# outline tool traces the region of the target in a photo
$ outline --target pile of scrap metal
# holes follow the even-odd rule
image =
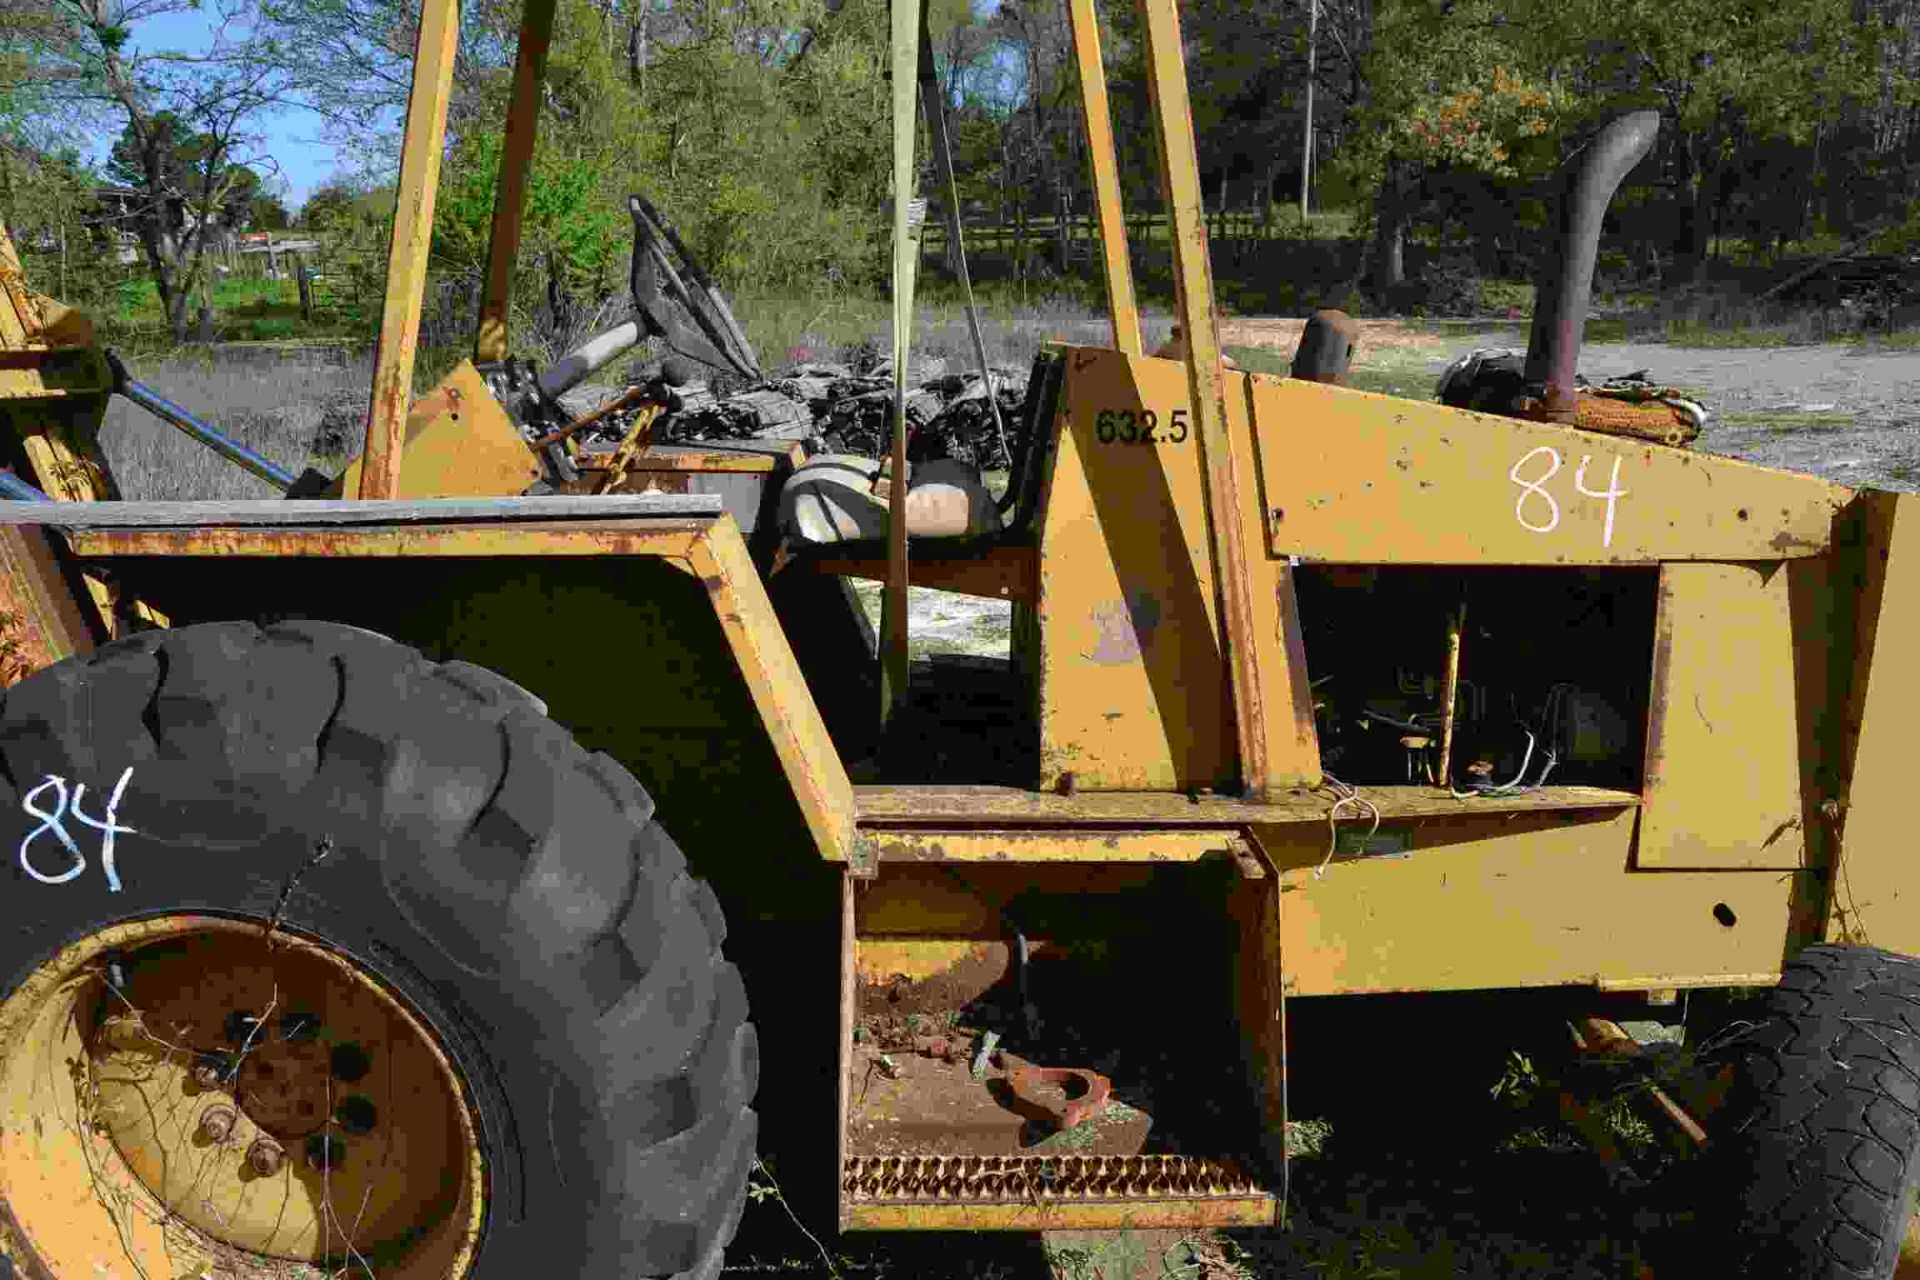
[[[894,375],[889,361],[861,374],[846,364],[807,363],[740,393],[716,399],[703,383],[673,388],[656,437],[662,441],[685,442],[737,439],[791,439],[806,442],[809,451],[879,457],[886,447]],[[907,401],[909,461],[958,460],[987,471],[1008,469],[1010,462],[987,403],[987,381],[977,372],[947,373],[942,359],[928,358]],[[994,368],[991,377],[1002,421],[1012,430],[1025,395],[1027,374],[1021,370]]]
[[[1654,384],[1644,369],[1595,384],[1576,374],[1575,418],[1571,425],[1601,433],[1630,436],[1676,446],[1692,444],[1710,417],[1709,411],[1678,388]],[[1525,376],[1526,353],[1514,350],[1481,348],[1458,357],[1445,370],[1436,386],[1436,398],[1453,407],[1527,417],[1536,407]]]
[[[637,317],[585,342],[543,372],[514,359],[480,368],[494,393],[544,455],[552,482],[571,482],[581,452],[604,452],[624,442],[644,415],[651,441],[662,445],[763,439],[800,441],[809,452],[878,458],[886,447],[893,383],[892,362],[800,363],[770,378],[722,295],[669,224],[644,197],[628,199],[636,233],[631,283]],[[957,460],[985,471],[1007,469],[1017,445],[1000,428],[1017,420],[1028,376],[1019,369],[992,368],[991,403],[986,378],[976,371],[949,374],[945,359],[926,356],[911,372],[920,375],[906,405],[910,461]],[[625,387],[587,386],[588,377],[648,338],[667,355],[656,365],[631,369]],[[716,394],[716,385],[742,388]]]

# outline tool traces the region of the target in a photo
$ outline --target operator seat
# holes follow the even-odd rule
[[[875,485],[884,467],[879,460],[857,455],[832,454],[811,458],[794,471],[782,487],[778,507],[778,525],[788,542],[817,545],[886,538],[890,518],[890,498],[885,485]],[[1002,517],[978,470],[958,460],[939,458],[908,466],[907,532],[914,537],[951,537],[998,533],[1004,527]]]

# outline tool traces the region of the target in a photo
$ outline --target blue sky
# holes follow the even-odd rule
[[[291,212],[309,195],[346,163],[335,147],[321,137],[321,120],[313,113],[292,107],[255,117],[248,128],[263,138],[261,149],[278,163],[280,179],[287,185],[282,197]],[[160,15],[139,24],[134,33],[134,47],[152,51],[167,50],[194,53],[205,51],[212,43],[214,15],[209,8]],[[118,134],[116,127],[92,137],[91,155],[96,161],[103,160]]]

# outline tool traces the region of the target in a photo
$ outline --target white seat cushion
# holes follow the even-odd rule
[[[789,540],[816,544],[884,537],[889,523],[889,506],[885,495],[872,492],[881,463],[859,455],[825,455],[808,460],[783,485],[779,503],[780,529]],[[954,460],[936,460],[910,466],[907,505],[908,532],[915,537],[945,537],[996,532],[1004,525],[991,494],[974,467]]]

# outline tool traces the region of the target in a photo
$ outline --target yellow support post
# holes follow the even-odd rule
[[[422,0],[421,24],[416,49],[378,349],[359,497],[368,501],[398,496],[402,435],[411,401],[411,386],[458,27],[458,0]]]
[[[1130,267],[1129,249],[1117,175],[1117,166],[1094,0],[1069,0],[1069,14],[1081,88],[1080,97],[1098,210],[1107,298],[1114,345],[1119,351],[1136,357],[1144,353]]]
[[[1264,697],[1252,636],[1252,603],[1240,520],[1242,497],[1227,433],[1223,392],[1225,379],[1218,340],[1208,248],[1176,0],[1138,0],[1146,29],[1150,88],[1155,117],[1155,133],[1167,190],[1178,306],[1185,338],[1189,390],[1203,466],[1201,471],[1218,602],[1221,644],[1228,668],[1242,783],[1250,799],[1264,800],[1271,790],[1264,736]]]
[[[920,0],[893,0],[891,33],[892,113],[894,135],[893,288],[894,395],[891,409],[892,435],[889,470],[888,579],[883,585],[880,657],[883,728],[892,724],[895,713],[905,702],[909,677],[909,555],[907,531],[907,499],[908,484],[905,404],[907,396],[914,280],[919,252],[919,227],[909,211],[916,190],[913,160]]]
[[[475,342],[475,360],[482,363],[502,361],[508,356],[508,320],[511,285],[519,246],[528,174],[537,133],[540,96],[555,11],[555,0],[526,0],[517,48],[515,72],[493,214],[485,295]]]

